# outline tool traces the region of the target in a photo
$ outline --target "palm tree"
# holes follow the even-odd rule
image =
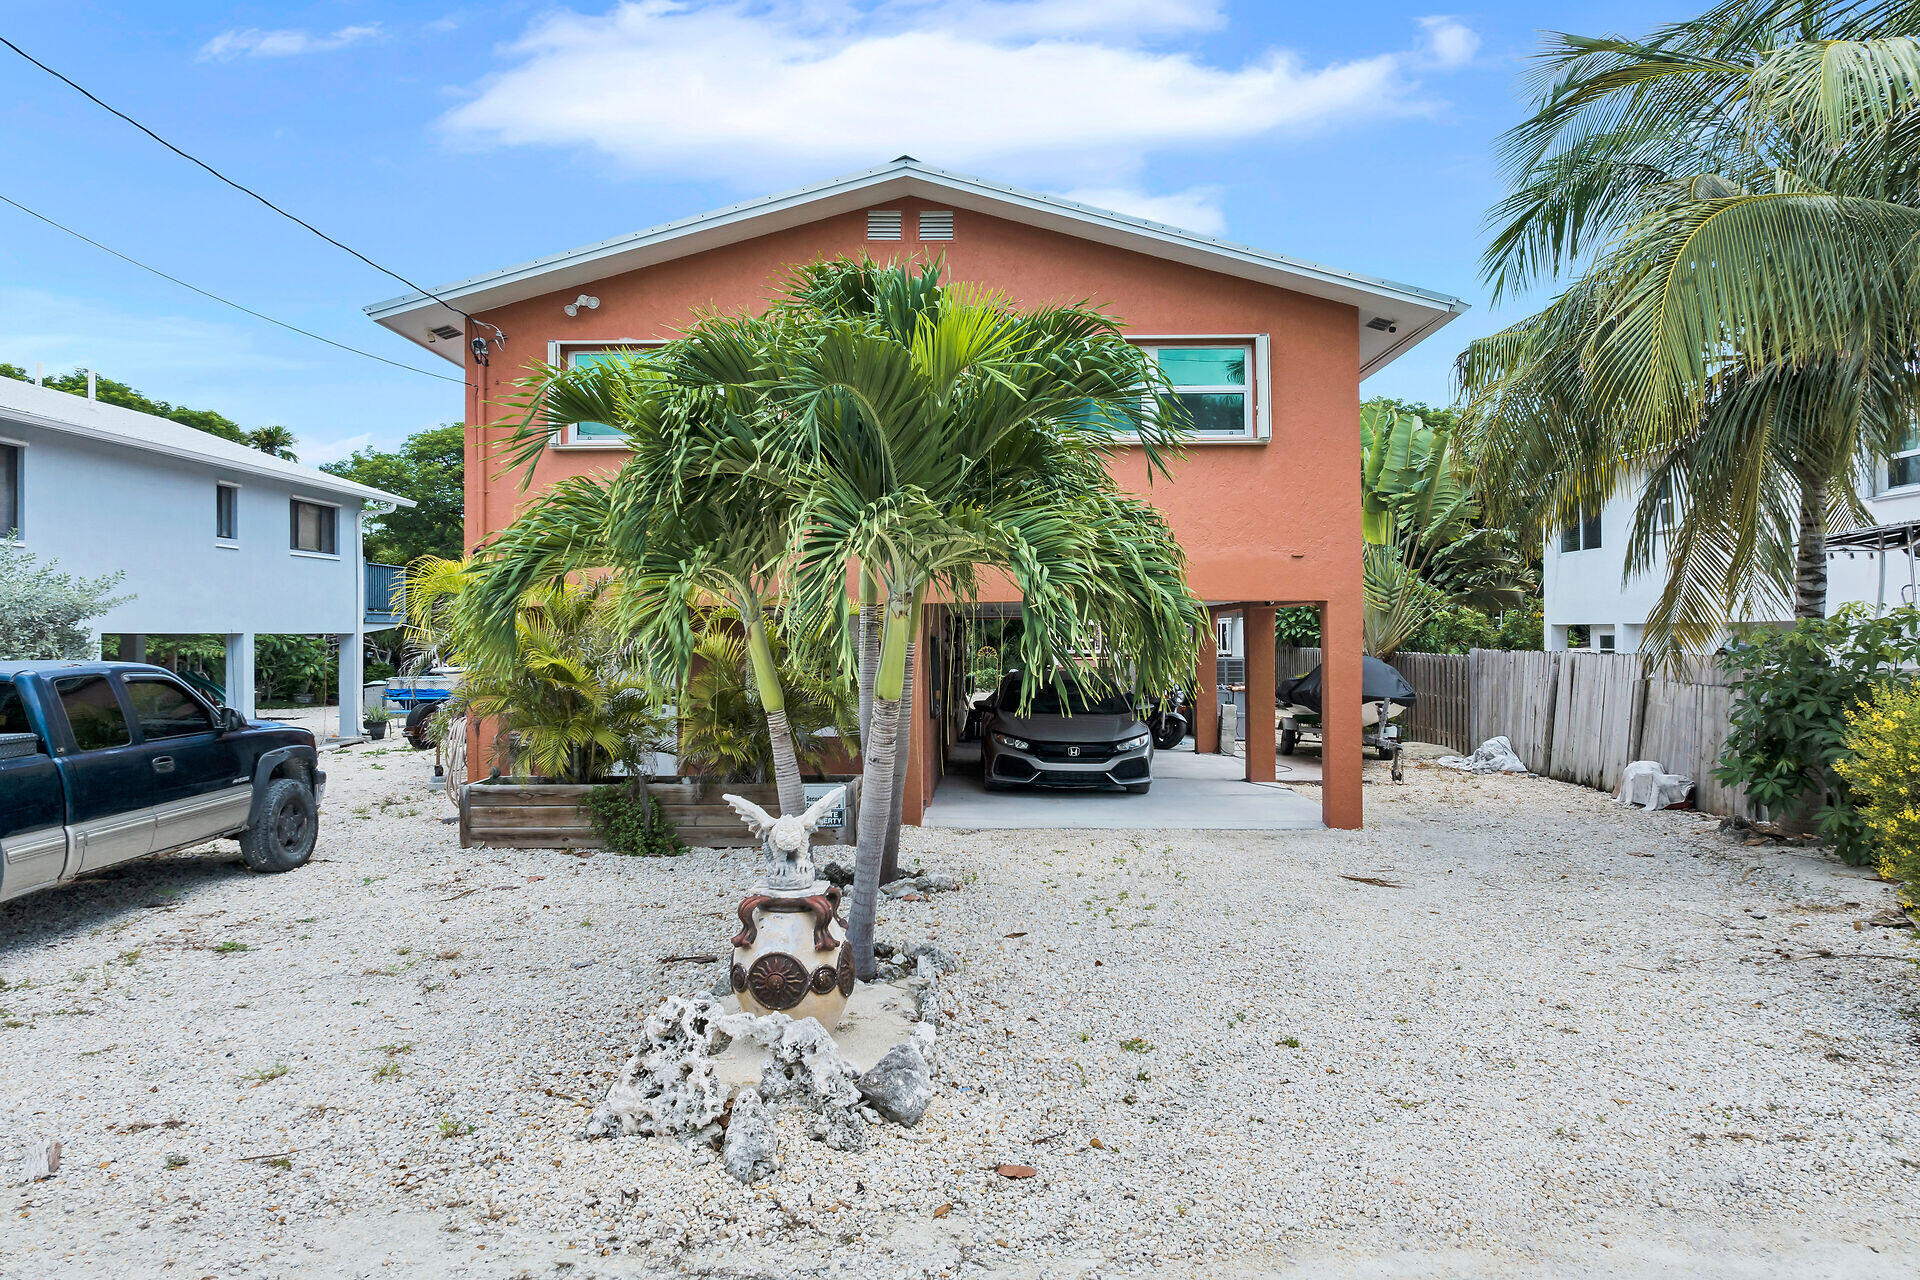
[[[702,334],[638,356],[567,369],[546,367],[527,380],[522,425],[507,442],[509,465],[530,466],[557,431],[581,422],[610,422],[624,429],[631,454],[616,475],[575,477],[553,487],[489,542],[474,559],[478,590],[496,637],[505,635],[516,601],[534,587],[580,575],[610,574],[624,584],[617,608],[661,684],[680,684],[694,656],[702,609],[719,600],[732,609],[741,628],[760,706],[767,721],[780,809],[793,814],[805,809],[803,782],[767,617],[784,554],[789,510],[783,485],[768,481],[758,420],[761,393],[738,375],[743,354],[764,345],[757,320],[716,324]]]
[[[246,441],[249,446],[270,455],[290,461],[298,461],[294,448],[297,441],[293,432],[283,425],[270,425],[253,429],[247,433]]]
[[[496,720],[502,725],[509,771],[567,782],[594,782],[618,766],[639,777],[650,754],[671,748],[671,720],[660,712],[658,695],[621,628],[620,585],[604,582],[587,586],[553,583],[531,590],[517,603],[510,648],[489,644],[478,629],[484,622],[470,564],[425,557],[409,571],[409,628],[418,647],[459,659],[465,670],[451,710]]]
[[[1025,692],[1086,677],[1070,656],[1096,651],[1144,688],[1162,689],[1191,674],[1206,613],[1185,585],[1184,558],[1159,512],[1119,490],[1105,465],[1124,429],[1160,468],[1181,434],[1153,365],[1103,313],[1070,306],[1020,312],[998,296],[940,282],[940,266],[882,266],[863,260],[818,263],[800,270],[765,331],[775,339],[754,379],[766,389],[777,471],[792,486],[794,557],[783,605],[805,627],[829,627],[854,644],[846,585],[851,574],[870,582],[879,614],[869,721],[864,739],[858,853],[848,935],[862,979],[873,976],[872,933],[888,828],[896,809],[911,648],[929,594],[970,601],[983,566],[1006,573],[1022,593],[1026,620],[1019,639]]]
[[[1491,611],[1516,606],[1532,583],[1511,530],[1481,526],[1476,484],[1444,424],[1430,426],[1419,416],[1381,399],[1364,404],[1361,411],[1364,635],[1366,653],[1386,659],[1420,633],[1446,606],[1465,605]]]
[[[1911,292],[1920,264],[1920,43],[1911,38],[1920,5],[1747,0],[1658,31],[1643,41],[1556,36],[1542,57],[1539,109],[1504,139],[1511,184],[1484,267],[1497,296],[1564,273],[1575,278],[1543,311],[1471,346],[1460,361],[1469,446],[1496,506],[1540,532],[1577,521],[1625,485],[1640,487],[1626,573],[1643,572],[1666,543],[1670,575],[1647,627],[1655,651],[1711,644],[1734,609],[1790,600],[1796,617],[1825,614],[1825,533],[1863,520],[1854,478],[1887,454],[1914,417],[1919,366]]]

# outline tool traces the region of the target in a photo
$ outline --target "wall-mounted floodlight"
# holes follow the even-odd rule
[[[564,310],[569,317],[576,317],[582,309],[589,310],[597,309],[601,303],[597,297],[590,295],[582,294],[572,303],[565,305]]]

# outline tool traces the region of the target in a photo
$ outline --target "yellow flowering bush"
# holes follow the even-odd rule
[[[1852,787],[1856,809],[1864,819],[1883,876],[1906,883],[1910,891],[1920,880],[1920,683],[1882,683],[1869,702],[1847,709],[1844,754],[1833,765]]]

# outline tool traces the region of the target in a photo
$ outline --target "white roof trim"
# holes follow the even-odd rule
[[[1362,378],[1379,369],[1468,308],[1459,298],[1273,253],[1134,217],[935,168],[905,156],[887,165],[661,225],[440,286],[432,293],[471,312],[480,312],[891,199],[917,195],[1136,251],[1355,305],[1361,310]],[[464,343],[432,341],[429,331],[440,325],[464,326],[458,312],[416,291],[363,308],[373,320],[457,364],[465,359]],[[1364,327],[1376,315],[1396,323],[1395,335]]]
[[[244,474],[272,478],[293,489],[351,497],[366,502],[413,508],[414,501],[298,464],[161,417],[31,383],[0,376],[0,422],[9,421],[202,464],[225,475]]]

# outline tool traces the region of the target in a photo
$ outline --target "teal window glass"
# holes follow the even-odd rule
[[[1243,346],[1183,346],[1151,348],[1188,421],[1182,424],[1196,436],[1249,438],[1252,434],[1250,360],[1250,349]]]
[[[620,359],[642,355],[643,351],[633,348],[607,348],[594,350],[581,350],[570,352],[567,361],[569,367],[577,368],[601,364]],[[582,422],[574,425],[572,429],[573,440],[584,441],[617,440],[625,435],[619,428],[609,424],[594,422]]]

